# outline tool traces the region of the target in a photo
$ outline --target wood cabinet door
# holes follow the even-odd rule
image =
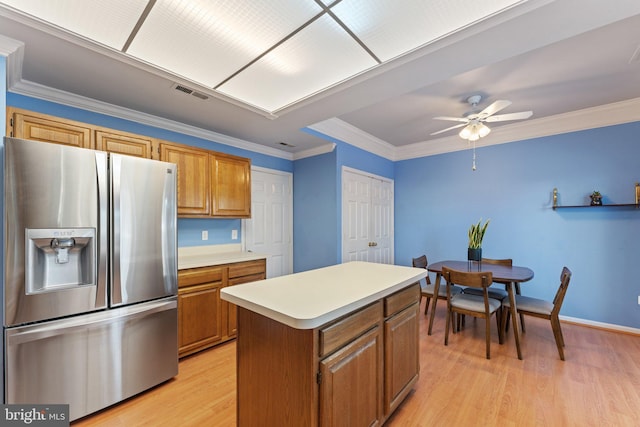
[[[226,322],[226,333],[225,337],[229,338],[237,336],[237,305],[222,300],[223,310],[223,317]],[[265,274],[264,269],[261,273],[254,274],[252,275],[234,278],[229,278],[228,286],[231,286],[265,279]]]
[[[153,138],[131,134],[110,132],[99,130],[96,133],[96,149],[107,152],[152,159],[153,157]]]
[[[91,127],[82,123],[76,122],[42,114],[19,110],[10,110],[9,124],[10,128],[9,135],[18,138],[44,142],[53,143],[91,149],[95,148]]]
[[[214,282],[180,289],[178,294],[179,332],[179,355],[184,356],[212,345],[222,339],[221,326],[221,307],[220,290],[223,282]]]
[[[405,398],[418,378],[419,372],[419,326],[418,321],[419,303],[416,302],[399,313],[385,321],[385,353],[384,357],[385,375],[385,392],[384,402],[385,416],[389,415]]]
[[[320,362],[320,427],[349,426],[379,426],[382,421],[382,339],[380,328],[377,326],[372,329],[348,345]]]
[[[205,150],[196,149],[181,145],[166,143],[160,143],[160,160],[177,164],[177,186],[178,216],[189,217],[194,217],[209,216],[210,210],[210,182],[211,176],[209,170],[209,153]]]
[[[219,217],[250,218],[251,214],[251,192],[250,169],[250,159],[225,155],[216,154],[211,156],[211,168],[213,176],[212,197],[212,215]]]

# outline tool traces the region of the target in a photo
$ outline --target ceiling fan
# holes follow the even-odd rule
[[[479,112],[475,112],[482,98],[479,94],[468,97],[467,101],[472,107],[472,113],[462,117],[449,117],[445,116],[433,117],[437,120],[444,120],[462,122],[461,123],[439,131],[431,133],[432,136],[462,127],[465,127],[459,132],[459,136],[470,141],[476,141],[480,138],[486,136],[491,130],[484,122],[493,122],[528,119],[533,113],[530,111],[526,111],[514,113],[495,115],[498,112],[511,105],[511,101],[505,100],[498,100]]]

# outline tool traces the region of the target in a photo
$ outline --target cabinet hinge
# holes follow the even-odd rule
[[[322,378],[322,373],[319,371],[318,370],[316,377],[317,384],[321,384]]]

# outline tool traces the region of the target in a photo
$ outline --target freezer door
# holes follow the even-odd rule
[[[150,300],[177,294],[177,244],[176,227],[177,217],[176,194],[176,168],[175,164],[128,156],[110,154],[110,161],[112,214],[111,252],[112,260],[111,305],[116,306]]]
[[[108,205],[108,178],[106,153],[54,144],[9,138],[5,138],[5,247],[4,326],[11,326],[99,310],[107,307]]]
[[[69,404],[71,421],[118,402],[174,377],[178,372],[177,325],[177,303],[175,297],[167,299],[28,326],[6,329],[6,368],[5,389],[6,403]]]

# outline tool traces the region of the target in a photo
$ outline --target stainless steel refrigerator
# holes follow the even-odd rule
[[[178,374],[177,300],[176,168],[170,163],[52,144],[4,138],[4,217],[5,224],[3,307],[4,345],[4,381],[5,403],[70,404],[70,419],[74,420],[136,394],[171,378]]]

